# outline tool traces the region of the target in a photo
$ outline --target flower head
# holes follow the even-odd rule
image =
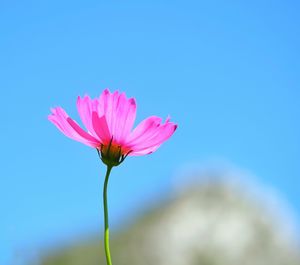
[[[152,116],[142,121],[137,127],[132,130],[136,116],[136,103],[134,98],[127,99],[125,93],[120,93],[117,91],[112,93],[107,89],[102,92],[99,98],[92,99],[88,96],[77,98],[77,108],[81,119],[87,130],[83,130],[61,107],[51,109],[52,113],[47,118],[63,133],[70,138],[83,143],[89,146],[96,148],[103,162],[108,165],[114,166],[118,165],[128,156],[138,156],[152,153],[165,141],[173,134],[177,127],[169,118],[163,123],[160,117]]]

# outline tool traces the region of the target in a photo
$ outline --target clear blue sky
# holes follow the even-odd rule
[[[15,249],[49,244],[73,236],[89,229],[102,228],[101,192],[104,172],[104,166],[100,163],[94,150],[63,136],[47,119],[50,107],[60,105],[78,120],[75,103],[77,95],[98,96],[104,88],[119,89],[136,98],[138,105],[138,122],[148,115],[171,116],[179,125],[176,134],[154,154],[144,157],[130,158],[121,166],[114,170],[110,184],[110,209],[113,226],[118,224],[120,220],[167,190],[178,168],[191,161],[203,161],[217,156],[253,173],[265,184],[280,191],[300,216],[300,138],[300,103],[300,22],[298,1],[109,1],[89,1],[0,1],[0,67],[1,111],[0,248],[0,264],[6,264]]]

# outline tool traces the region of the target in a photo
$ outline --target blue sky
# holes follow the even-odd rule
[[[119,89],[136,98],[138,105],[137,122],[150,115],[170,116],[180,125],[175,135],[156,152],[150,156],[127,159],[125,163],[113,171],[110,184],[110,208],[112,225],[116,226],[131,213],[144,208],[146,204],[167,192],[180,166],[196,161],[204,161],[218,157],[252,173],[264,184],[278,190],[289,203],[296,214],[300,217],[300,168],[299,109],[300,83],[300,32],[299,3],[295,1],[126,1],[80,1],[0,1],[0,47],[1,128],[0,243],[0,264],[6,264],[15,251],[25,247],[29,249],[54,243],[93,229],[102,228],[101,192],[104,172],[104,166],[100,163],[94,150],[64,137],[47,119],[49,108],[58,105],[63,106],[72,117],[78,120],[75,102],[78,95],[98,96],[104,88]]]

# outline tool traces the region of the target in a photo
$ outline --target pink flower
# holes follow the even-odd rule
[[[47,117],[60,131],[70,138],[83,143],[89,146],[96,148],[104,163],[113,163],[117,165],[123,161],[127,155],[134,156],[149,154],[153,152],[165,141],[170,138],[178,126],[172,122],[171,123],[169,118],[163,123],[160,117],[152,116],[142,121],[136,128],[132,130],[136,115],[136,103],[134,98],[127,99],[125,93],[120,93],[117,91],[112,93],[107,89],[102,92],[99,98],[91,99],[88,95],[82,98],[78,96],[77,103],[77,108],[81,119],[87,130],[83,130],[61,107],[51,109],[52,113]]]

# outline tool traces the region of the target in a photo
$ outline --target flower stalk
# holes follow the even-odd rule
[[[110,255],[109,236],[109,228],[108,209],[107,196],[107,192],[109,177],[111,172],[112,166],[107,165],[107,169],[104,183],[103,190],[103,197],[104,215],[104,226],[105,230],[104,235],[104,242],[106,259],[107,265],[112,265],[111,257]]]

